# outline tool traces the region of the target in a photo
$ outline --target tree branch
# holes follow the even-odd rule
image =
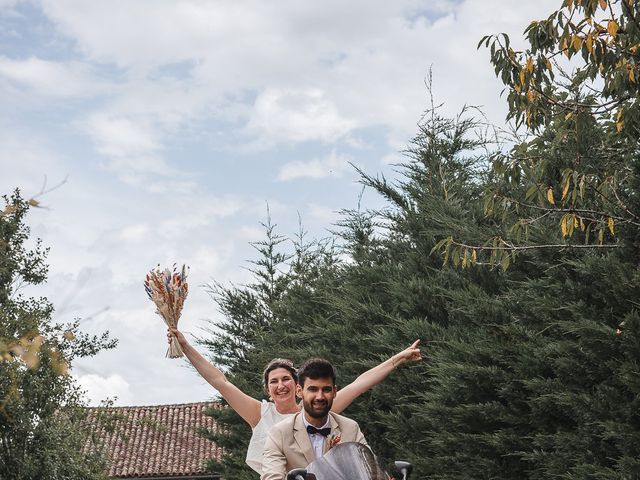
[[[598,249],[617,248],[621,248],[620,244],[592,244],[588,245],[582,244],[553,244],[531,245],[516,246],[502,239],[500,239],[504,246],[476,246],[463,243],[452,240],[450,244],[463,248],[479,250],[494,251],[506,250],[515,251],[520,251],[542,249],[563,249],[567,248],[572,249],[585,249],[594,248]]]
[[[512,202],[520,206],[536,210],[553,213],[571,213],[598,216],[609,217],[622,223],[628,223],[636,226],[640,226],[640,222],[636,222],[630,219],[622,217],[605,212],[587,209],[563,208],[554,207],[556,208],[543,207],[536,205],[525,203],[510,197],[503,196],[499,196],[499,198],[503,198]],[[635,219],[635,215],[630,213]]]

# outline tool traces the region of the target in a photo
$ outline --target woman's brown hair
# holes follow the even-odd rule
[[[283,368],[290,372],[292,377],[297,385],[298,381],[298,377],[296,368],[294,366],[293,362],[287,359],[277,358],[272,360],[271,360],[265,368],[263,375],[264,389],[268,394],[268,380],[270,372],[278,368]]]

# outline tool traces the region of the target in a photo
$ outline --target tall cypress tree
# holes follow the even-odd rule
[[[315,352],[316,344],[300,333],[300,326],[316,315],[315,311],[321,307],[315,293],[319,283],[331,281],[333,271],[338,260],[330,241],[308,241],[302,227],[297,236],[290,238],[276,233],[276,227],[269,218],[264,225],[265,238],[253,244],[259,257],[252,261],[253,284],[239,286],[212,285],[210,291],[223,316],[223,320],[213,323],[210,336],[199,341],[211,352],[211,360],[223,369],[228,379],[246,393],[257,399],[266,398],[261,373],[268,362],[275,357],[289,358],[298,364]],[[223,428],[216,432],[201,432],[225,449],[225,454],[220,462],[212,460],[209,464],[211,471],[233,479],[253,479],[258,476],[244,463],[251,433],[249,426],[232,409],[216,410],[209,412]]]

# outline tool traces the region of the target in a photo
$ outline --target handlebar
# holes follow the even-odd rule
[[[307,473],[306,469],[300,468],[296,469],[294,469],[290,471],[287,475],[287,480],[307,480]]]
[[[410,463],[403,461],[397,461],[394,463],[396,468],[402,476],[402,480],[408,480],[409,476],[410,475],[412,470],[412,466]]]

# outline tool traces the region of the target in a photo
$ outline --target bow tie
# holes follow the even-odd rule
[[[322,428],[317,428],[311,425],[306,425],[306,429],[309,434],[319,434],[325,437],[327,437],[330,433],[332,428],[328,427]]]

